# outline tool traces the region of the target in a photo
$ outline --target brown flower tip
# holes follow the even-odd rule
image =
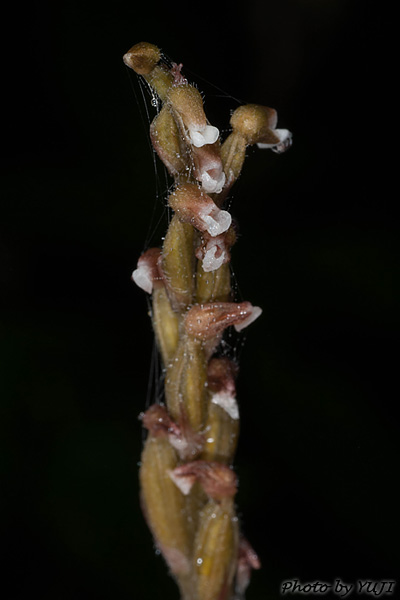
[[[242,597],[250,582],[251,573],[252,569],[257,570],[261,568],[261,563],[258,556],[250,544],[244,536],[241,536],[239,543],[238,559],[236,577],[236,582],[235,589],[236,593]]]
[[[123,57],[124,63],[138,74],[145,75],[149,74],[160,60],[161,56],[160,50],[155,45],[145,42],[140,42],[132,47]]]
[[[186,331],[190,335],[202,340],[212,339],[229,326],[233,325],[238,332],[259,317],[262,311],[260,307],[253,306],[250,302],[235,303],[231,302],[222,302],[220,303],[210,303],[194,305],[188,312],[184,322]]]
[[[231,215],[226,211],[219,209],[212,199],[195,184],[187,183],[178,186],[169,197],[168,201],[170,206],[176,213],[181,221],[189,223],[202,232],[207,232],[211,237],[215,237],[228,230],[231,224]]]
[[[174,422],[169,415],[165,406],[154,404],[146,412],[139,415],[144,427],[149,430],[150,434],[155,437],[168,437],[169,442],[175,449],[182,460],[187,460],[195,458],[203,449],[204,445],[204,437],[201,433],[196,433],[191,426],[185,413],[182,411],[178,424]]]
[[[155,437],[163,437],[167,436],[173,425],[173,423],[169,415],[165,406],[154,404],[145,413],[141,413],[140,418],[144,427],[148,430],[151,435]]]
[[[219,358],[213,358],[209,361],[207,374],[208,376],[208,387],[214,394],[223,390],[235,391],[235,381],[238,371],[238,366],[236,362],[225,357],[221,357]]]
[[[285,151],[291,144],[292,135],[287,129],[276,129],[277,121],[277,114],[276,110],[268,107],[251,104],[240,106],[240,107],[233,112],[230,122],[234,131],[240,134],[245,140],[247,145],[259,144],[261,148],[270,148],[279,153]]]
[[[197,248],[195,254],[197,259],[202,260],[202,267],[205,272],[211,272],[217,270],[220,266],[229,262],[231,258],[230,250],[236,240],[236,232],[232,226],[225,232],[215,237],[210,236],[207,232],[203,233],[200,245]]]
[[[142,289],[151,295],[154,287],[161,287],[163,283],[162,275],[160,271],[159,264],[161,254],[161,250],[158,248],[150,248],[142,254],[137,263],[137,267],[132,274],[132,280]]]
[[[220,501],[225,498],[231,498],[237,493],[237,478],[233,470],[223,463],[213,462],[198,460],[181,465],[169,473],[170,477],[185,496],[189,493],[196,480],[198,480],[206,493],[209,497],[215,500]]]
[[[238,370],[237,364],[227,358],[215,358],[211,359],[208,365],[208,388],[211,393],[211,403],[218,405],[226,411],[233,420],[239,419],[239,411],[236,399],[236,391],[235,380]]]

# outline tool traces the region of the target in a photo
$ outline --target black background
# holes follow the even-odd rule
[[[2,526],[4,599],[174,599],[178,594],[161,558],[156,555],[138,505],[137,467],[143,439],[137,416],[145,405],[153,340],[144,294],[131,283],[130,275],[143,248],[154,204],[159,215],[165,198],[155,199],[157,184],[143,120],[132,90],[140,91],[120,59],[130,46],[142,40],[158,44],[206,94],[206,114],[226,135],[230,109],[237,105],[211,84],[242,100],[277,107],[281,125],[294,131],[294,147],[283,156],[251,149],[230,208],[240,225],[240,238],[233,250],[233,266],[242,297],[264,308],[263,316],[248,330],[238,383],[242,430],[236,462],[240,485],[237,501],[243,529],[261,557],[264,568],[253,576],[248,599],[278,599],[281,580],[324,581],[395,578],[399,560],[398,479],[397,446],[398,290],[399,243],[395,214],[396,188],[391,188],[393,128],[391,60],[386,48],[388,16],[373,3],[354,0],[272,0],[211,4],[74,2],[21,5],[5,25],[12,30],[3,61],[4,90],[2,182],[0,237],[2,414],[1,418]]]

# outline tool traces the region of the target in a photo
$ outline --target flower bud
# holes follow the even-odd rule
[[[196,185],[189,183],[185,183],[178,186],[169,197],[168,202],[182,222],[189,223],[202,232],[207,232],[213,237],[217,236],[229,229],[231,222],[231,215],[226,211],[219,209],[211,198]]]
[[[256,319],[262,312],[261,308],[253,306],[250,302],[235,303],[231,302],[214,302],[200,305],[195,305],[187,312],[184,322],[185,328],[188,334],[202,340],[207,340],[212,338],[223,332],[229,326],[234,325],[236,330],[240,331]]]
[[[188,161],[187,151],[180,135],[179,129],[168,107],[164,105],[159,113],[153,121],[150,127],[150,135],[152,144],[159,157],[167,168],[170,175],[174,176],[182,172],[186,169],[186,165]]]
[[[169,412],[175,421],[179,421],[183,408],[188,421],[194,431],[199,432],[202,428],[204,423],[206,406],[206,358],[202,345],[197,340],[190,338],[183,333],[175,355],[168,366],[165,381],[165,388],[166,400]]]
[[[165,101],[168,92],[174,81],[174,77],[168,69],[162,65],[158,64],[161,58],[161,52],[156,46],[144,42],[140,42],[134,46],[124,55],[123,59],[126,65],[144,78],[151,87],[158,95],[162,101]]]
[[[270,134],[271,130],[276,128],[277,120],[277,114],[276,110],[268,107],[252,104],[240,106],[233,112],[230,120],[230,124],[235,132],[240,133],[248,145],[256,143],[264,136]]]
[[[205,272],[200,262],[199,261],[197,272],[196,302],[203,304],[210,302],[228,302],[231,298],[231,275],[229,263],[222,264],[220,267],[213,271],[209,272]]]
[[[241,172],[246,154],[246,140],[242,135],[234,131],[227,137],[227,138],[222,145],[221,150],[221,156],[226,177],[226,187],[229,189],[238,178]]]
[[[207,503],[201,514],[199,526],[194,545],[194,559],[197,575],[197,600],[227,600],[231,598],[232,584],[237,562],[238,536],[238,520],[234,513],[233,502],[218,504],[212,500]]]
[[[164,366],[170,362],[176,351],[179,339],[179,315],[173,310],[165,287],[154,289],[152,297],[152,322],[157,342],[157,345],[162,357]]]
[[[137,267],[132,274],[132,280],[142,289],[151,295],[153,288],[158,288],[163,287],[162,277],[158,267],[161,251],[159,248],[150,248],[142,254],[137,263]]]
[[[194,290],[194,268],[195,268],[193,252],[194,240],[194,228],[188,224],[183,222],[175,215],[171,221],[164,242],[162,254],[162,269],[164,280],[173,309],[178,310],[182,310],[192,302]]]
[[[154,68],[160,60],[161,56],[160,51],[155,45],[144,42],[140,42],[132,47],[123,57],[124,63],[138,74],[143,75],[148,75]]]
[[[203,451],[200,456],[201,460],[222,462],[229,465],[232,464],[237,445],[239,432],[239,418],[232,418],[225,408],[210,401],[208,405],[207,414],[207,419],[204,431],[204,437],[205,441]]]
[[[187,517],[185,511],[185,499],[168,476],[168,472],[177,465],[177,457],[167,438],[163,436],[154,436],[150,434],[146,441],[141,460],[140,477],[142,506],[146,520],[153,534],[156,543],[173,573],[177,575],[188,573],[190,566],[189,560],[190,552],[189,536],[186,523]]]

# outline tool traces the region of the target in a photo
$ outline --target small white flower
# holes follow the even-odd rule
[[[215,237],[228,230],[231,224],[232,219],[230,213],[220,209],[213,203],[207,203],[204,207],[200,208],[198,215],[202,221],[207,232],[213,237]]]
[[[137,269],[134,270],[131,277],[134,282],[142,289],[151,295],[153,287],[152,270],[148,264],[141,262],[143,263],[139,263]]]
[[[218,140],[219,136],[219,132],[218,128],[210,125],[205,126],[200,128],[193,127],[189,127],[189,134],[192,144],[196,147],[201,147],[207,144],[213,144]]]
[[[218,258],[214,257],[217,252],[219,246],[215,245],[208,249],[205,254],[202,263],[203,270],[206,272],[211,272],[216,270],[225,263],[226,256],[226,252],[223,250]]]
[[[218,179],[213,179],[207,171],[204,171],[201,175],[201,181],[203,190],[207,193],[220,193],[222,190],[225,183],[225,175],[223,171]]]

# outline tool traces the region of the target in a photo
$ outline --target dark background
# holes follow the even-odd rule
[[[396,189],[389,183],[393,123],[390,57],[386,49],[388,16],[373,3],[354,0],[250,0],[239,7],[231,3],[179,5],[175,3],[81,2],[73,1],[21,6],[5,25],[12,30],[3,63],[7,109],[3,109],[3,185],[0,228],[1,336],[1,437],[3,576],[4,600],[39,597],[43,600],[175,599],[178,593],[153,545],[139,509],[137,475],[143,436],[137,416],[145,406],[153,339],[144,296],[129,280],[143,247],[154,207],[157,216],[163,213],[163,178],[158,186],[143,120],[133,91],[141,92],[120,59],[130,46],[142,40],[158,44],[206,94],[206,109],[211,121],[227,132],[230,110],[238,105],[213,85],[242,100],[277,107],[282,126],[294,131],[294,147],[283,156],[251,149],[242,176],[235,189],[231,210],[240,223],[240,239],[233,251],[233,266],[242,297],[265,309],[262,318],[248,330],[238,382],[242,430],[236,465],[241,482],[237,502],[244,531],[260,555],[264,568],[253,576],[248,599],[278,599],[280,581],[297,577],[303,581],[395,578],[399,559],[397,424],[399,226],[394,213]]]

